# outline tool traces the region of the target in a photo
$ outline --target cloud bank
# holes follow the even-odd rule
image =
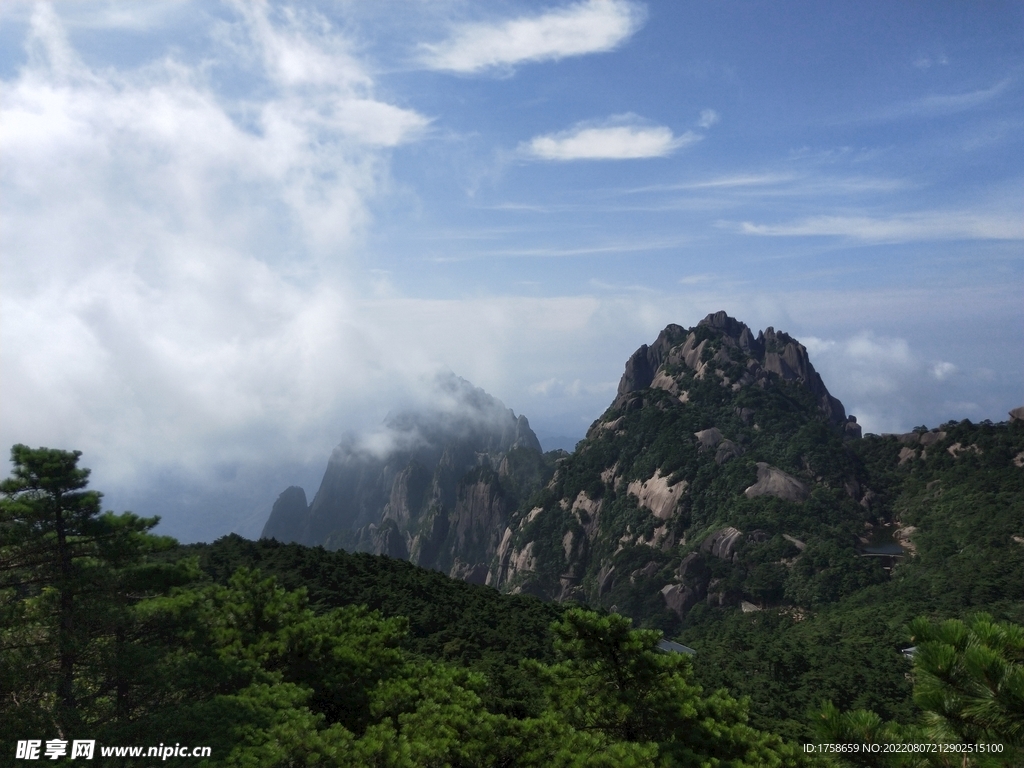
[[[428,118],[375,97],[372,78],[349,52],[350,45],[317,15],[275,12],[260,3],[237,5],[234,17],[217,29],[206,61],[165,56],[129,71],[87,67],[70,44],[53,7],[34,5],[23,67],[0,87],[0,145],[4,148],[1,316],[2,320],[2,434],[8,444],[31,437],[55,446],[88,448],[110,478],[133,472],[136,465],[169,461],[201,468],[221,460],[242,460],[262,453],[265,438],[288,446],[338,408],[340,399],[367,386],[343,362],[370,356],[345,278],[349,253],[370,220],[367,207],[387,181],[387,149],[415,139],[428,126]],[[210,85],[212,59],[249,88],[229,98]]]

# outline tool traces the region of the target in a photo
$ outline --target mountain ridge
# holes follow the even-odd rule
[[[307,507],[303,489],[289,488],[278,497],[261,537],[386,555],[448,572],[454,577],[483,581],[487,561],[497,544],[490,531],[500,531],[516,502],[517,473],[529,472],[531,462],[539,472],[540,444],[524,415],[517,416],[500,401],[451,373],[439,376],[434,383],[439,401],[429,410],[389,412],[380,430],[368,436],[349,435],[333,451],[319,489]]]

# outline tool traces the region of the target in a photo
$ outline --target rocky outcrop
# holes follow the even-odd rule
[[[630,357],[626,364],[624,373],[618,387],[618,395],[621,396],[651,387],[657,371],[662,365],[669,350],[684,336],[685,332],[683,328],[674,324],[668,326],[661,332],[653,345],[649,346],[644,344]]]
[[[1020,406],[1009,411],[1008,414],[1010,417],[1010,422],[1011,424],[1024,422],[1024,406]]]
[[[291,486],[281,493],[274,504],[270,515],[262,531],[261,538],[270,539],[275,539],[282,542],[289,542],[294,541],[293,535],[301,526],[308,512],[308,505],[304,489],[297,486]]]
[[[847,439],[860,439],[862,436],[862,427],[857,423],[855,415],[849,415],[844,426],[844,437]]]
[[[303,489],[293,488],[282,494],[264,530],[264,535],[305,544],[385,554],[476,580],[483,579],[498,549],[511,512],[519,501],[517,494],[532,492],[531,482],[540,482],[540,476],[514,477],[507,458],[515,449],[531,453],[540,467],[540,444],[524,415],[517,416],[496,399],[452,374],[436,380],[437,408],[390,414],[381,429],[371,436],[350,436],[334,450],[318,492],[307,509]]]
[[[460,558],[456,558],[455,562],[449,572],[449,577],[455,579],[465,581],[469,583],[482,585],[486,583],[488,572],[487,564],[483,563],[472,564],[463,562]]]
[[[971,444],[964,446],[959,442],[955,442],[947,447],[947,452],[956,459],[963,454],[970,453],[977,455],[982,455],[982,449],[976,444]]]
[[[699,452],[713,452],[715,463],[721,465],[731,459],[742,455],[743,451],[742,447],[737,443],[725,438],[720,430],[716,426],[693,433],[697,440]]]
[[[659,468],[652,477],[645,481],[633,481],[627,487],[627,491],[638,499],[640,506],[648,509],[658,520],[668,520],[673,516],[688,486],[687,481],[680,481],[670,486],[668,477],[662,476]]]
[[[916,546],[912,539],[918,530],[915,526],[904,526],[900,525],[893,532],[893,540],[911,554],[916,554],[917,550]]]
[[[809,490],[806,484],[785,472],[764,462],[757,462],[757,482],[745,489],[744,495],[749,498],[766,495],[793,502],[801,502],[807,499],[809,495]]]
[[[681,584],[667,584],[660,590],[667,608],[682,618],[694,606],[706,598],[706,588]]]
[[[700,547],[702,551],[724,560],[732,560],[736,545],[741,541],[742,532],[734,527],[727,527],[715,531],[706,538]]]
[[[720,430],[716,427],[712,427],[694,433],[699,445],[699,450],[704,451],[715,451],[720,443],[723,441],[724,437]]]
[[[698,340],[697,331],[689,332],[677,325],[669,325],[661,332],[652,346],[642,345],[628,360],[618,387],[614,408],[629,407],[633,394],[655,386],[675,394],[680,393],[680,385],[665,369],[669,366],[683,366],[700,379],[713,374],[735,390],[750,385],[766,386],[774,379],[797,382],[813,393],[822,412],[831,423],[843,429],[845,435],[851,438],[860,437],[860,429],[855,419],[848,420],[843,404],[830,394],[810,361],[805,347],[787,334],[769,327],[755,336],[745,324],[721,311],[707,316],[697,325],[717,332],[718,351],[711,356],[708,337]],[[745,361],[742,375],[730,379],[723,370],[734,361],[730,349],[736,350]]]

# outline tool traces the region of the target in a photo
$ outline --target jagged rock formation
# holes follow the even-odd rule
[[[368,438],[349,437],[334,450],[318,492],[307,509],[303,489],[290,488],[280,497],[263,531],[264,538],[388,555],[440,570],[468,580],[482,582],[497,549],[509,515],[522,496],[547,479],[539,442],[524,415],[517,416],[499,401],[452,374],[437,381],[440,402],[436,410],[390,414],[381,432]]]
[[[682,618],[697,604],[762,606],[766,595],[743,593],[734,580],[714,576],[723,566],[711,566],[716,560],[743,569],[750,553],[768,549],[795,560],[801,556],[815,524],[784,530],[764,516],[779,503],[802,508],[820,487],[855,518],[869,516],[874,495],[845,442],[860,438],[860,427],[831,394],[809,360],[805,347],[786,333],[769,328],[757,334],[722,311],[708,316],[692,329],[668,325],[652,345],[643,345],[628,359],[613,402],[572,455],[561,460],[540,504],[514,512],[501,536],[486,582],[502,589],[560,600],[580,600],[649,618],[653,599],[670,615]],[[754,530],[730,523],[734,510],[759,521]]]
[[[946,592],[990,566],[974,542],[1004,542],[989,580],[1024,569],[1020,523],[1024,458],[1024,410],[1010,411],[1010,424],[953,422],[900,435],[861,435],[860,425],[828,391],[798,340],[771,328],[758,333],[721,312],[688,329],[672,325],[629,358],[614,400],[573,453],[542,454],[528,423],[486,394],[453,377],[444,387],[448,406],[425,413],[392,415],[374,441],[347,439],[335,452],[312,505],[300,488],[290,488],[277,500],[264,536],[384,554],[443,571],[454,578],[553,600],[575,600],[614,610],[669,632],[728,620],[718,611],[772,612],[811,622],[818,606],[841,601],[858,590],[886,583],[895,570],[961,562]],[[985,471],[983,482],[971,474],[974,467]],[[967,535],[961,523],[969,519],[974,533]]]
[[[735,390],[747,385],[766,386],[773,375],[783,380],[799,382],[815,396],[822,411],[830,421],[838,425],[846,425],[847,419],[842,402],[830,395],[821,378],[810,363],[806,348],[787,334],[770,327],[754,336],[746,325],[720,311],[709,315],[688,333],[678,325],[668,325],[650,347],[642,345],[627,362],[625,371],[620,381],[615,406],[630,403],[630,394],[652,387],[660,388],[675,394],[681,394],[679,381],[670,374],[673,368],[686,367],[698,380],[712,374]],[[705,354],[712,339],[721,341],[713,354]],[[735,362],[741,362],[741,368],[736,369]]]

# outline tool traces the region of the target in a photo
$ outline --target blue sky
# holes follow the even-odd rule
[[[785,329],[806,344],[828,387],[870,431],[899,431],[961,418],[1002,420],[1024,397],[1024,8],[1020,3],[530,2],[215,3],[156,0],[149,2],[5,3],[0,9],[0,387],[0,440],[80,449],[112,506],[164,514],[166,531],[188,538],[258,530],[276,493],[292,482],[314,491],[327,456],[345,431],[374,427],[392,407],[431,400],[430,374],[445,365],[527,415],[540,435],[579,437],[609,403],[626,357],[670,322],[688,325],[721,308],[755,328]]]

